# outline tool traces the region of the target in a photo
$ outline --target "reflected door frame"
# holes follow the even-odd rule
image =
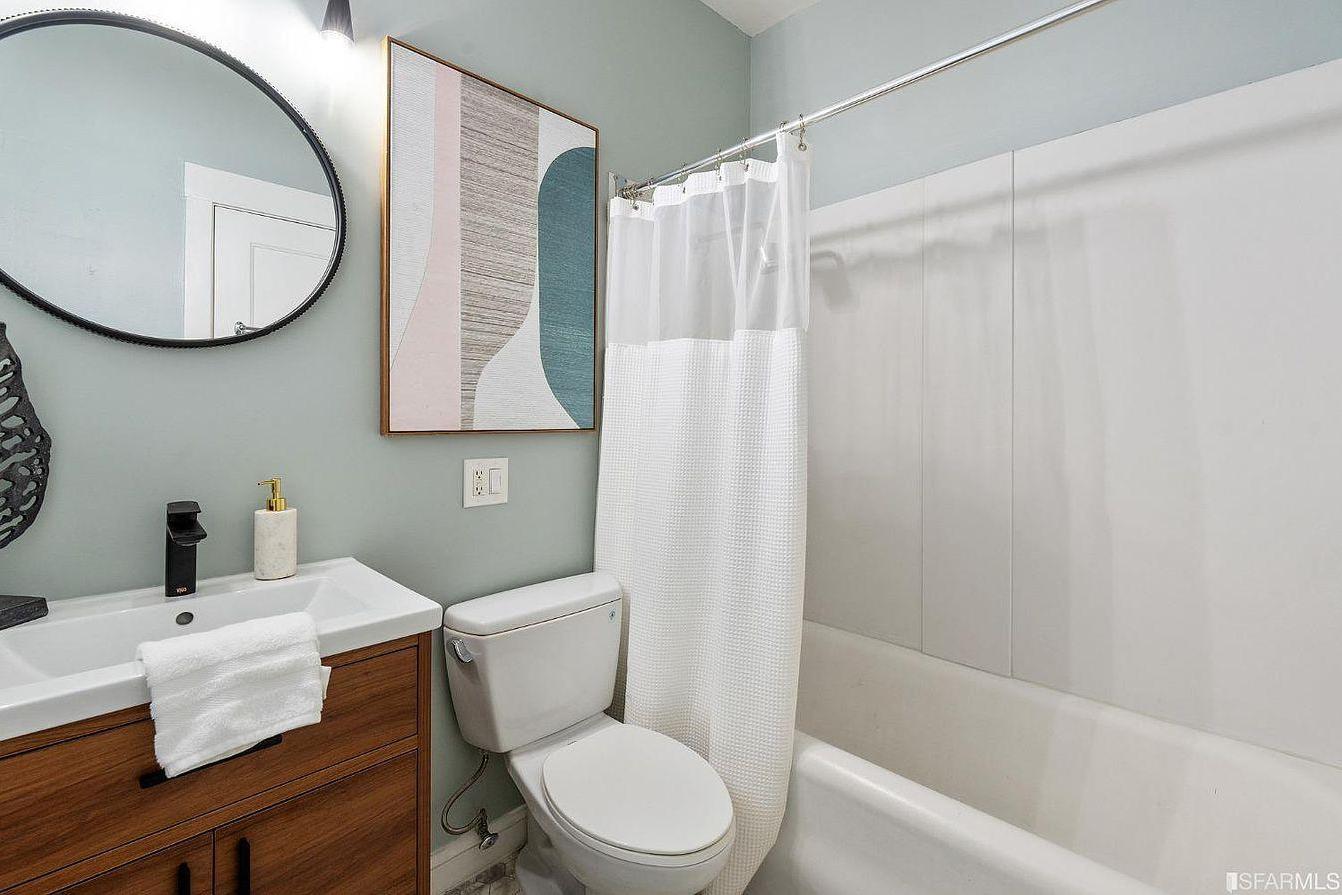
[[[334,207],[330,196],[285,186],[186,161],[184,168],[185,227],[183,339],[225,338],[235,334],[231,332],[215,333],[214,317],[216,208],[225,208],[323,227],[335,231],[337,225]]]

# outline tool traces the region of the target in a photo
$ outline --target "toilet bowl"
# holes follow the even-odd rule
[[[534,825],[544,838],[535,844],[535,856],[552,871],[567,871],[593,895],[690,895],[708,886],[725,865],[735,832],[730,798],[720,778],[700,756],[674,740],[654,732],[621,724],[603,714],[507,755],[507,767],[527,803]]]
[[[611,719],[604,712],[612,700],[620,633],[621,593],[613,577],[591,573],[484,597],[449,607],[443,616],[449,683],[462,736],[476,747],[506,754],[506,766],[529,808],[528,843],[518,861],[518,876],[527,895],[692,895],[708,886],[726,863],[736,833],[730,797],[720,777],[697,753],[668,736]]]

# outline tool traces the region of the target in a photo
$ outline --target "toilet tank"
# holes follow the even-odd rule
[[[621,631],[621,590],[613,576],[597,572],[541,583],[459,603],[445,609],[444,620],[447,671],[454,709],[463,738],[479,748],[503,754],[603,712],[612,703]]]

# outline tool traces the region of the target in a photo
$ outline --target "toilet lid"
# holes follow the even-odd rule
[[[664,735],[631,725],[618,724],[556,750],[545,759],[542,774],[545,793],[553,809],[577,829],[609,845],[648,855],[686,855],[716,844],[728,831],[732,822],[732,805],[726,787],[707,762],[687,747]]]

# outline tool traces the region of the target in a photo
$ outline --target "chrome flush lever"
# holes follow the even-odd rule
[[[474,657],[470,652],[465,642],[459,638],[453,638],[449,640],[449,645],[454,653],[458,661],[464,664],[468,664],[474,661]]]

